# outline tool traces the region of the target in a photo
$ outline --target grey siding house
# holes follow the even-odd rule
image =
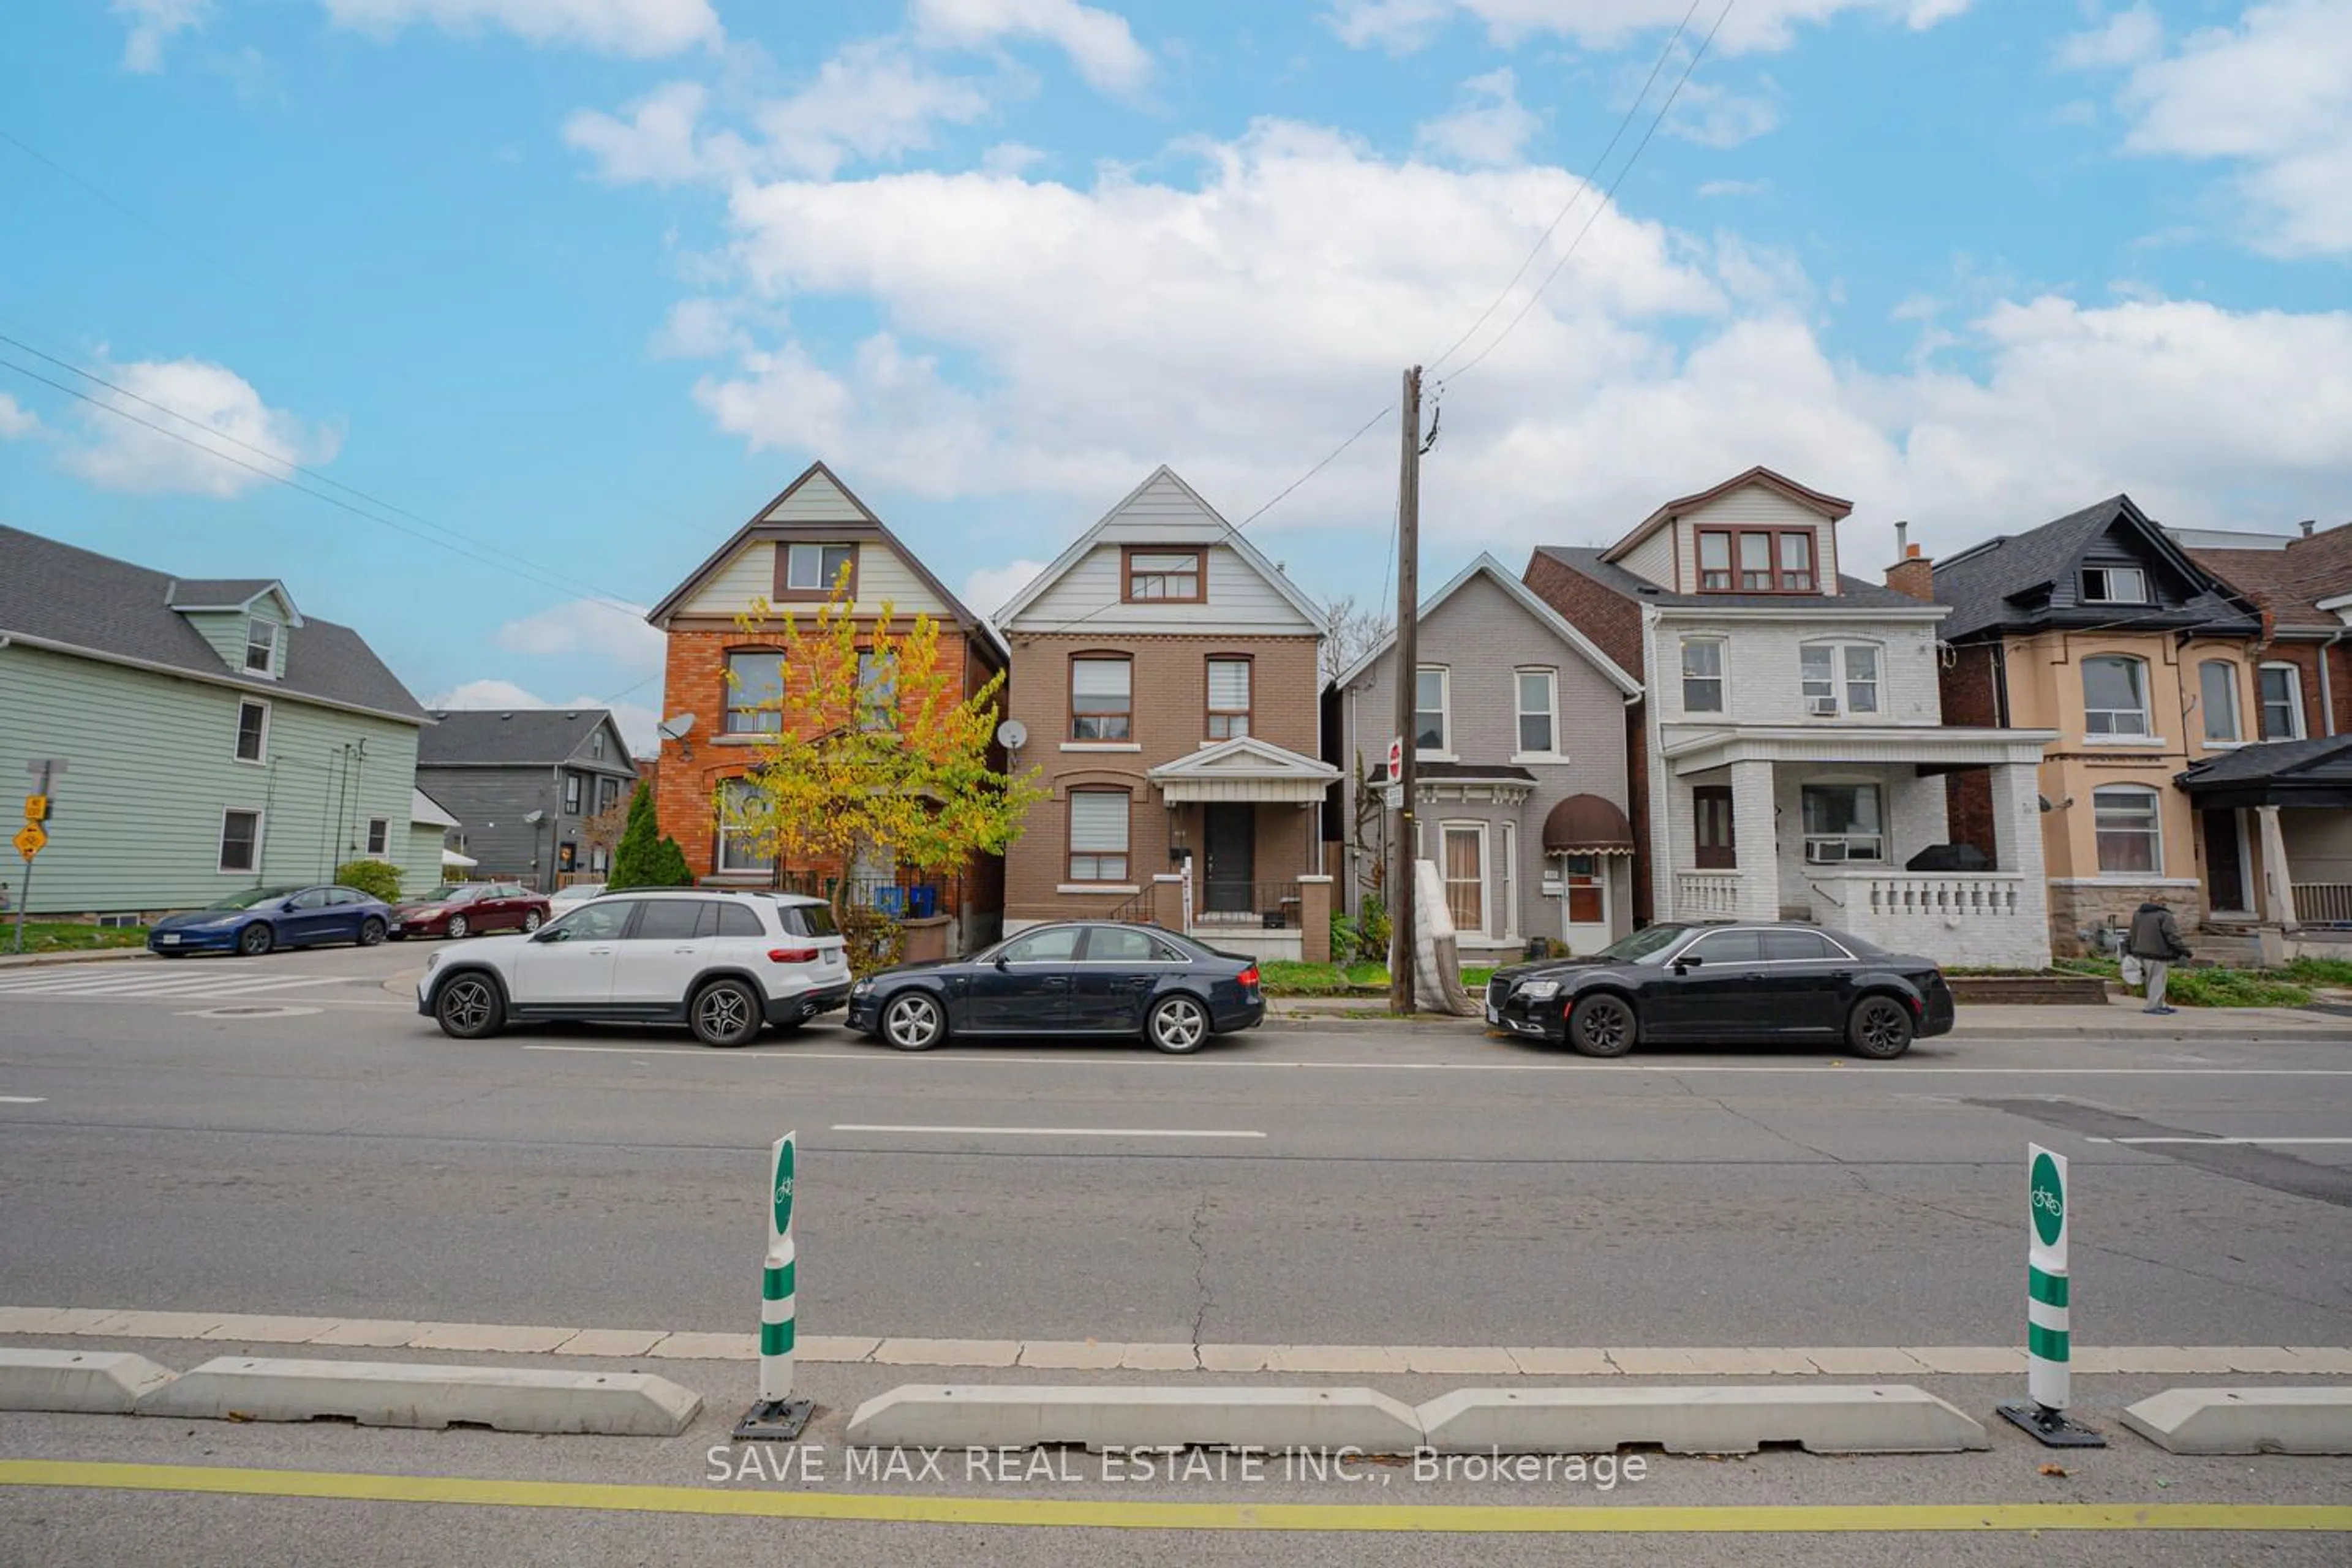
[[[593,879],[608,869],[607,850],[588,845],[582,830],[586,819],[630,797],[638,775],[626,744],[609,710],[437,710],[419,742],[416,785],[464,825],[457,849],[477,863],[468,874],[551,890],[567,875]]]
[[[1416,858],[1434,863],[1444,878],[1463,957],[1500,958],[1541,937],[1587,954],[1633,930],[1633,861],[1625,706],[1642,695],[1642,685],[1491,556],[1483,554],[1421,605],[1415,679]],[[1397,793],[1386,774],[1395,725],[1396,659],[1392,636],[1339,675],[1325,693],[1326,759],[1341,769],[1338,819],[1349,909],[1380,879],[1399,819]]]

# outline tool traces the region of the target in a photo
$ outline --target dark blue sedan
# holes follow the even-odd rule
[[[167,958],[210,952],[257,956],[277,949],[344,942],[372,947],[383,942],[391,926],[390,908],[370,894],[349,887],[320,885],[248,889],[223,899],[203,910],[167,916],[151,927],[147,948]]]

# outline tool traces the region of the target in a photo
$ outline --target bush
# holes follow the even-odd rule
[[[663,837],[656,846],[642,885],[653,887],[677,887],[689,885],[694,879],[681,848],[672,837]]]
[[[1329,951],[1333,963],[1345,964],[1358,954],[1360,941],[1357,922],[1344,914],[1335,913],[1330,917],[1329,938]]]
[[[335,879],[338,884],[362,891],[386,903],[397,903],[401,896],[401,875],[397,867],[380,859],[363,858],[347,862],[338,867],[335,873]]]
[[[670,885],[653,879],[654,862],[659,849],[659,833],[650,789],[641,781],[633,794],[623,834],[615,848],[606,879],[608,889],[618,890],[635,887]]]
[[[905,931],[898,921],[872,908],[852,908],[841,917],[840,924],[850,967],[854,975],[864,976],[898,963],[904,952]]]
[[[2166,1001],[2196,1007],[2253,1007],[2305,1005],[2312,999],[2305,986],[2256,973],[2221,968],[2200,969],[2175,969],[2169,973]]]
[[[1392,934],[1392,925],[1382,900],[1378,894],[1367,893],[1360,898],[1357,920],[1359,938],[1357,954],[1366,962],[1386,963]]]

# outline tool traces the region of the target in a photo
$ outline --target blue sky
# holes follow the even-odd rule
[[[1657,503],[1760,460],[1855,501],[1847,559],[1874,563],[1900,517],[1937,552],[2126,489],[2167,521],[2270,528],[2352,506],[2352,7],[2331,0],[1328,0],[1295,5],[1051,0],[94,0],[11,8],[0,38],[0,358],[251,465],[239,468],[11,369],[0,369],[0,518],[184,574],[280,575],[308,611],[358,626],[421,697],[495,702],[613,699],[641,737],[658,701],[658,638],[598,598],[650,604],[804,464],[820,457],[984,609],[1164,459],[1239,521],[1381,412],[1406,363],[1433,362],[1444,429],[1425,469],[1428,581],[1477,552],[1608,540]],[[1385,585],[1396,438],[1386,420],[1249,527],[1311,594],[1377,598]]]

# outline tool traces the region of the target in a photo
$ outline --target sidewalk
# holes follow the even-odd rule
[[[64,951],[41,953],[15,954],[8,950],[9,936],[5,925],[0,925],[0,969],[62,963],[152,959],[155,956],[143,947]]]

